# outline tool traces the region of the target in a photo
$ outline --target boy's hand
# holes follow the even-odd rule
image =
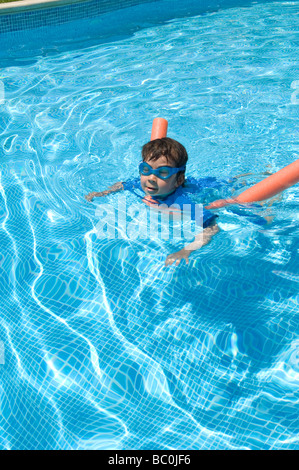
[[[176,267],[182,259],[185,259],[187,265],[189,262],[189,257],[190,253],[202,247],[209,243],[209,242],[215,234],[219,232],[219,226],[215,223],[207,227],[202,232],[195,236],[195,240],[191,243],[187,245],[181,250],[175,253],[168,255],[165,262],[165,266],[171,265],[175,262]]]
[[[178,266],[179,265],[181,260],[185,259],[187,265],[189,262],[189,257],[190,251],[188,250],[183,249],[179,251],[171,254],[167,256],[165,263],[165,266],[172,265],[175,261],[175,265]]]

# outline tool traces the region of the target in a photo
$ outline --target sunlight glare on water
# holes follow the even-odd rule
[[[291,187],[273,201],[245,208],[227,207],[218,211],[220,232],[208,245],[190,255],[189,265],[164,267],[166,255],[182,247],[181,242],[124,237],[112,239],[96,237],[96,205],[106,203],[117,208],[118,193],[89,203],[83,197],[92,190],[101,191],[114,183],[136,177],[141,147],[149,139],[153,117],[162,116],[169,121],[168,135],[185,144],[189,155],[187,177],[213,176],[229,182],[217,189],[208,188],[196,197],[203,204],[242,191],[298,158],[297,59],[298,2],[270,2],[179,16],[174,19],[147,19],[148,5],[122,11],[123,23],[113,23],[114,12],[92,20],[88,37],[85,23],[76,26],[76,38],[85,37],[67,42],[49,30],[27,31],[22,47],[5,34],[0,59],[4,98],[0,103],[1,178],[0,182],[1,292],[0,345],[1,449],[298,449],[298,248],[298,186]],[[128,206],[142,203],[131,193],[125,195]],[[100,35],[104,22],[115,27]],[[268,217],[268,224],[258,225],[259,217]],[[249,174],[233,180],[233,175]]]

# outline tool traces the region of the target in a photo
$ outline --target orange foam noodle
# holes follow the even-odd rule
[[[153,120],[151,136],[151,140],[159,139],[167,136],[168,121],[166,119],[162,118],[156,118]]]
[[[299,181],[299,159],[287,166],[248,189],[235,198],[239,202],[248,202],[261,201],[269,198],[274,196],[280,192],[295,184]]]
[[[209,209],[222,207],[229,204],[238,203],[247,203],[261,201],[268,199],[299,182],[299,159],[292,163],[243,192],[235,198],[224,199],[215,201],[205,207]],[[151,140],[162,138],[167,136],[168,121],[163,118],[154,118],[152,126]]]
[[[271,198],[277,194],[299,182],[299,159],[292,163],[248,189],[243,192],[235,198],[224,200],[217,200],[206,206],[207,209],[218,208],[233,203],[247,203],[260,201]]]

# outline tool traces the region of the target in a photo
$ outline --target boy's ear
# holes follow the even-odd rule
[[[185,173],[182,173],[178,175],[177,180],[177,187],[181,186],[185,181]]]

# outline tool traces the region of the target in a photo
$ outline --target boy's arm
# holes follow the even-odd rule
[[[175,253],[173,253],[167,256],[165,263],[166,266],[171,265],[175,262],[177,267],[182,259],[186,259],[185,260],[188,265],[190,253],[208,244],[214,235],[219,232],[219,228],[216,223],[212,225],[205,228],[202,233],[195,236],[195,240],[181,250]]]
[[[112,192],[116,192],[124,189],[123,183],[121,182],[117,182],[106,190],[101,192],[92,192],[86,195],[85,198],[88,201],[92,201],[94,197],[100,197],[105,196]]]

